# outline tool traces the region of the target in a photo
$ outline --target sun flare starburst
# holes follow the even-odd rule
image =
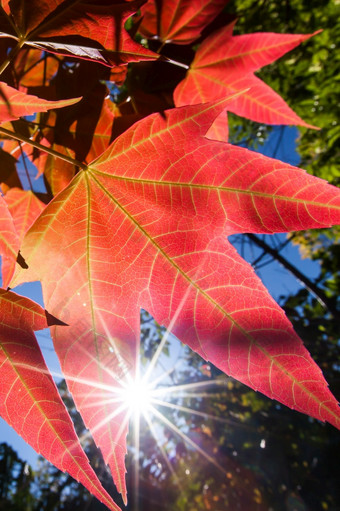
[[[153,387],[140,377],[136,377],[123,386],[120,392],[120,396],[124,406],[127,408],[130,413],[134,415],[136,414],[141,415],[146,412],[150,409],[153,397]]]

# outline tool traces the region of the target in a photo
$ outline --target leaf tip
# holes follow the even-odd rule
[[[65,323],[57,318],[55,317],[46,310],[45,309],[45,314],[48,326],[70,326],[66,323]]]
[[[20,250],[19,250],[16,261],[20,266],[20,267],[24,269],[28,269],[29,267],[26,262],[22,255],[21,256]]]

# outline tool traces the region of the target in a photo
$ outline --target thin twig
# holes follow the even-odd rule
[[[0,67],[0,75],[6,70],[9,65],[14,59],[23,46],[25,41],[24,40],[22,41],[18,41],[17,45],[16,46],[12,48],[7,57]]]

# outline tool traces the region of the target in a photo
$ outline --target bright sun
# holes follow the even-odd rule
[[[136,414],[141,415],[149,410],[151,406],[152,398],[152,390],[151,386],[146,383],[143,379],[137,378],[132,380],[123,388],[121,393],[121,397],[123,404],[132,414]]]

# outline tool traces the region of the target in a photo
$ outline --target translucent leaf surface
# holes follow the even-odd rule
[[[117,401],[115,391],[134,370],[138,352],[140,308],[144,308],[204,358],[251,387],[295,409],[339,426],[339,409],[318,367],[313,361],[281,309],[273,300],[252,269],[236,252],[226,239],[229,234],[245,232],[269,233],[330,225],[340,221],[340,194],[339,190],[297,168],[229,144],[208,140],[204,136],[216,117],[227,108],[228,99],[211,104],[191,106],[152,115],[137,123],[114,142],[101,157],[75,176],[70,185],[50,203],[26,235],[22,248],[29,270],[18,270],[12,285],[28,280],[41,280],[46,305],[51,312],[70,326],[53,328],[54,344],[76,404],[110,466],[118,488],[125,496],[124,473],[125,436],[127,429],[127,418]]]
[[[187,44],[194,41],[201,35],[201,31],[214,19],[228,2],[228,0],[162,0],[149,0],[142,8],[143,21],[140,27],[141,33],[147,37],[152,38],[156,37],[163,42],[173,42],[177,44]]]
[[[204,40],[196,53],[195,57],[185,78],[175,89],[174,98],[176,106],[206,102],[233,94],[246,88],[250,89],[232,102],[228,107],[231,112],[260,123],[294,125],[313,127],[305,123],[287,104],[278,94],[252,73],[258,69],[273,62],[312,35],[260,33],[238,36],[232,36],[232,25],[224,27]]]
[[[51,101],[45,100],[32,95],[28,95],[9,86],[6,83],[0,82],[0,122],[2,123],[19,118],[19,117],[31,115],[38,112],[45,112],[50,109],[57,108],[61,108],[78,102],[81,98],[74,98],[65,100]]]
[[[82,484],[111,510],[119,511],[118,507],[103,488],[89,464],[88,460],[80,445],[71,420],[45,364],[33,331],[45,328],[50,324],[59,322],[50,315],[48,322],[44,310],[37,304],[12,292],[0,289],[0,412],[2,417],[37,451],[61,470],[66,471]]]
[[[8,209],[12,218],[8,220],[8,226],[12,221],[14,226],[16,235],[18,239],[17,244],[17,251],[20,244],[29,228],[42,211],[45,206],[31,191],[26,191],[15,188],[8,190],[4,198],[4,199],[8,206]],[[17,252],[13,258],[4,258],[2,265],[2,276],[3,286],[7,287],[14,272]],[[0,232],[4,232],[3,231],[0,226]]]

